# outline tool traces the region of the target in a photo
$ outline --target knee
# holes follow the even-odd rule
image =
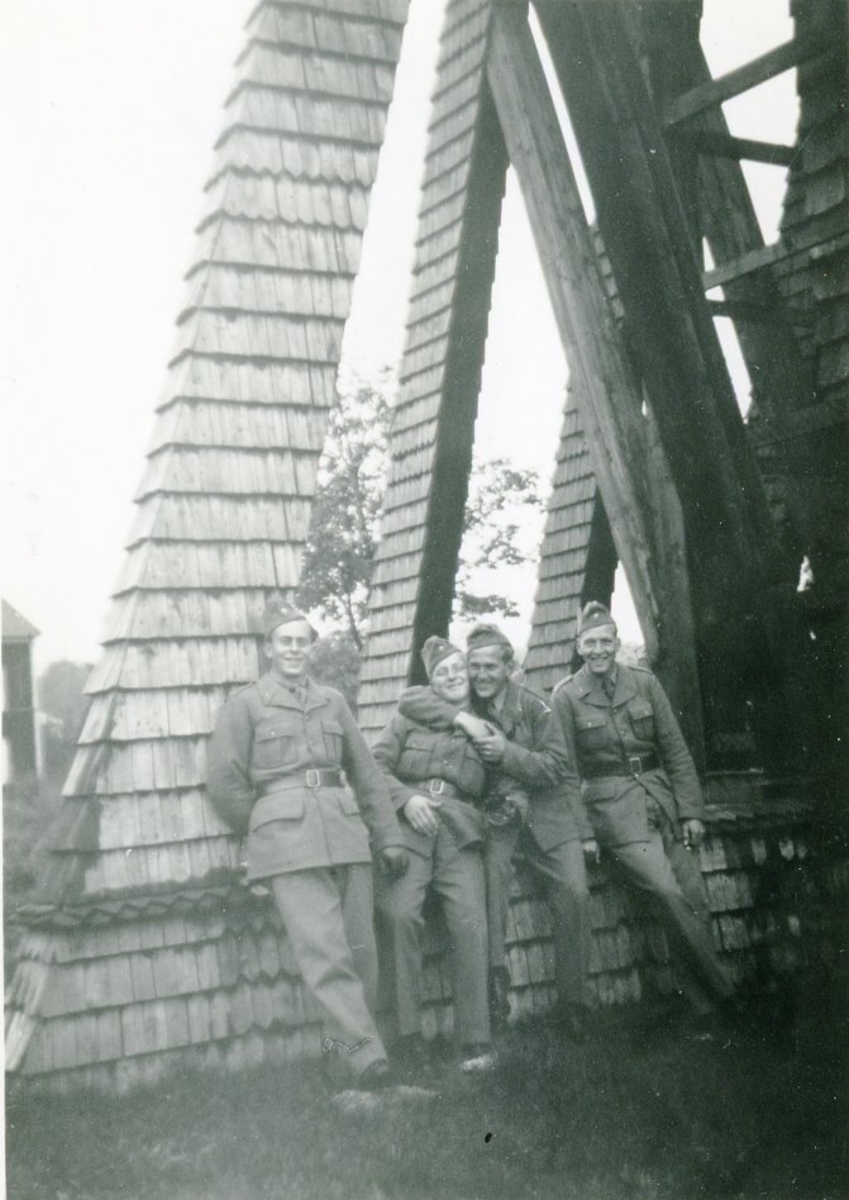
[[[422,906],[416,902],[416,898],[397,892],[391,892],[380,901],[379,909],[383,920],[395,936],[417,934],[423,929],[424,921]]]

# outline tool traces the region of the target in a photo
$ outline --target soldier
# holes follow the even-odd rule
[[[662,686],[650,671],[616,662],[620,644],[614,619],[604,606],[593,601],[586,606],[579,621],[577,650],[584,663],[579,671],[555,686],[548,736],[578,768],[583,797],[600,846],[610,855],[626,882],[646,896],[685,963],[721,1009],[731,1017],[736,1012],[733,979],[718,957],[707,924],[705,907],[683,891],[670,862],[678,842],[695,851],[704,836],[703,802],[694,764]]]
[[[315,682],[306,675],[306,661],[315,633],[303,614],[284,604],[273,604],[263,614],[264,651],[272,666],[258,681],[238,690],[220,711],[210,745],[207,790],[214,807],[238,834],[247,831],[247,879],[267,883],[285,925],[293,954],[305,984],[323,1011],[325,1036],[321,1046],[360,1089],[377,1089],[392,1083],[386,1053],[369,1008],[376,995],[377,959],[373,928],[373,891],[369,832],[376,857],[386,874],[402,875],[408,856],[385,782],[341,694]]]
[[[489,1070],[493,1065],[487,997],[487,937],[482,847],[485,829],[480,807],[487,790],[487,769],[466,736],[458,730],[434,730],[396,712],[374,746],[374,757],[388,775],[392,797],[400,818],[411,860],[406,874],[378,889],[378,907],[388,927],[390,962],[402,1056],[412,1067],[423,1065],[424,1057],[419,1008],[421,991],[423,909],[428,890],[440,898],[450,939],[455,1032],[462,1054],[461,1069],[466,1073]],[[433,694],[451,704],[461,706],[468,702],[468,675],[463,653],[444,639],[431,636],[421,650]]]
[[[549,714],[545,700],[513,679],[516,668],[513,646],[498,627],[489,623],[476,625],[467,638],[467,661],[471,687],[472,713],[441,700],[426,688],[410,688],[402,695],[398,710],[435,728],[450,728],[452,724],[467,734],[486,763],[499,769],[487,804],[487,834],[484,853],[489,937],[489,996],[492,1021],[502,1025],[509,1011],[505,937],[514,860],[520,855],[541,887],[553,916],[558,1003],[551,1016],[569,1036],[582,1041],[586,1031],[587,998],[586,991],[590,946],[589,898],[584,856],[597,857],[597,842],[575,786],[564,790],[555,786],[570,766],[543,749]]]

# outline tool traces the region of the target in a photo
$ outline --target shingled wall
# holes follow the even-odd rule
[[[108,621],[104,650],[87,686],[93,700],[67,783],[40,905],[32,907],[7,1001],[7,1068],[27,1076],[48,1076],[52,1086],[128,1086],[179,1065],[232,1065],[317,1052],[319,1035],[270,908],[255,905],[238,882],[239,847],[204,799],[205,745],[215,713],[232,687],[257,678],[257,618],[270,595],[296,587],[342,338],[408,8],[407,0],[263,0],[251,15],[213,166],[168,377],[137,501],[137,516]]]
[[[483,70],[490,16],[490,0],[449,0],[442,32],[429,128],[405,349],[400,375],[400,389],[391,427],[389,474],[371,593],[367,656],[362,675],[358,711],[364,731],[379,732],[389,718],[411,668],[412,632],[423,597],[432,583],[423,573],[426,534],[449,515],[434,505],[434,482],[438,445],[438,425],[451,418],[448,394],[458,358],[466,362],[476,353],[464,341],[464,321],[469,321],[471,304],[461,293],[469,278],[468,245],[482,216],[470,199],[470,177],[481,156],[481,109],[485,83]],[[485,327],[490,298],[477,294],[473,300],[477,318]],[[500,203],[503,176],[489,200]],[[470,400],[476,404],[477,388]]]

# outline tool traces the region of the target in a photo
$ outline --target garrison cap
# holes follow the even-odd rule
[[[579,635],[592,628],[611,625],[616,629],[616,623],[609,610],[599,602],[593,601],[587,603],[579,615],[577,631]]]
[[[266,640],[270,638],[275,629],[281,625],[303,620],[309,627],[313,642],[317,636],[316,631],[309,622],[306,616],[292,605],[280,601],[269,604],[262,615],[262,631]]]
[[[457,653],[462,654],[462,650],[445,639],[437,636],[432,636],[427,639],[422,648],[421,655],[428,677],[431,677],[436,666],[445,659]]]
[[[489,623],[479,623],[473,627],[467,637],[466,642],[467,653],[476,650],[491,646],[503,647],[513,653],[513,647],[506,635],[495,625]]]

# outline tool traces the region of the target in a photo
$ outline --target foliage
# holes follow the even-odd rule
[[[7,978],[18,940],[17,931],[8,923],[21,905],[33,899],[37,881],[42,878],[47,868],[48,854],[48,833],[60,803],[59,788],[57,783],[32,776],[19,782],[3,785],[3,903],[7,923],[4,948],[4,955]]]
[[[37,688],[39,709],[54,720],[44,726],[42,736],[44,770],[53,779],[64,779],[71,762],[78,737],[84,722],[89,702],[83,691],[91,669],[90,665],[66,660],[60,660],[49,665],[39,678]]]
[[[390,408],[383,390],[362,383],[353,393],[339,397],[331,413],[317,495],[314,502],[309,540],[306,548],[297,602],[305,610],[322,609],[329,618],[342,622],[357,649],[361,649],[368,588],[375,548],[375,532],[386,472],[387,443]]]
[[[387,470],[390,406],[387,397],[389,384],[386,378],[377,386],[361,383],[338,397],[331,416],[297,601],[304,610],[320,610],[330,619],[341,623],[356,650],[363,648],[368,590]],[[457,581],[457,616],[468,617],[496,614],[517,615],[517,603],[504,591],[503,568],[522,565],[536,550],[536,539],[528,546],[529,518],[542,510],[538,477],[534,471],[517,469],[505,459],[492,459],[474,465],[464,521],[462,560]],[[499,591],[478,591],[480,580],[487,581],[496,572]]]
[[[343,694],[353,712],[356,712],[357,689],[362,660],[359,646],[347,631],[335,631],[315,642],[311,650],[309,666],[310,675],[317,681],[337,689]]]
[[[518,616],[518,606],[504,590],[504,567],[518,567],[530,560],[536,549],[537,538],[529,533],[529,526],[534,525],[533,517],[544,509],[537,472],[516,468],[504,457],[478,462],[473,468],[464,520],[463,541],[456,593],[455,617],[474,618],[490,615]],[[495,575],[502,589],[498,592],[481,593],[472,588]]]

